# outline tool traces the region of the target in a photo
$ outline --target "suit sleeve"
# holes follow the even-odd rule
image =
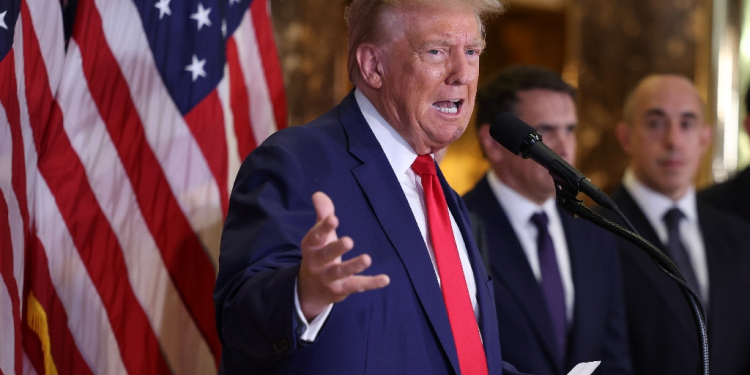
[[[218,330],[225,357],[239,361],[248,358],[253,360],[268,361],[291,354],[298,347],[297,324],[294,302],[294,288],[301,260],[300,241],[315,222],[315,213],[305,181],[305,172],[297,157],[282,147],[268,141],[248,157],[240,169],[232,193],[222,238],[218,277],[214,297]]]

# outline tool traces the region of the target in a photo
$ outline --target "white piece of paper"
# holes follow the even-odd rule
[[[573,368],[567,375],[588,375],[592,374],[595,369],[600,365],[601,361],[594,361],[592,362],[586,362],[580,363]]]

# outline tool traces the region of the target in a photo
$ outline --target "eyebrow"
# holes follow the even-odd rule
[[[536,126],[535,125],[535,130],[539,131],[542,130],[553,130],[558,128],[565,129],[572,127],[575,128],[579,125],[577,123],[573,123],[565,124],[561,126],[543,123]]]
[[[666,114],[663,110],[654,108],[656,109],[650,109],[645,112],[644,117],[651,116],[666,116]]]
[[[483,39],[476,39],[467,43],[467,46],[475,48],[480,48],[484,49],[486,46],[486,41]]]
[[[656,108],[652,109],[647,110],[644,117],[651,116],[651,115],[660,116],[666,116],[666,114],[663,110]],[[699,117],[698,116],[695,112],[691,111],[681,112],[680,116],[692,119],[696,119]]]
[[[427,41],[420,43],[416,45],[417,50],[422,50],[432,46],[438,46],[449,47],[453,44],[447,40],[433,40],[431,41]],[[476,39],[466,43],[466,46],[470,48],[480,48],[484,49],[486,46],[486,42],[482,39]]]

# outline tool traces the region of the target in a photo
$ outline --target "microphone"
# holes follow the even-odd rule
[[[559,184],[571,187],[577,192],[582,192],[591,198],[598,204],[616,212],[618,207],[612,200],[586,177],[563,159],[542,142],[542,136],[533,128],[509,112],[504,112],[493,121],[490,126],[490,134],[497,142],[510,151],[526,159],[530,158],[548,170],[555,181]]]

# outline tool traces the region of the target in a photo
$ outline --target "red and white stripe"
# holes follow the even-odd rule
[[[79,0],[73,35],[64,53],[60,9],[56,0],[23,2],[13,51],[0,64],[0,77],[16,76],[16,90],[0,96],[0,368],[1,374],[44,373],[44,360],[38,336],[25,325],[24,304],[29,290],[39,301],[47,315],[54,362],[60,374],[215,374],[220,353],[214,320],[212,294],[218,260],[219,240],[229,192],[241,160],[261,141],[286,123],[283,85],[273,43],[266,1],[256,0],[229,43],[225,78],[214,92],[183,118],[177,110],[159,76],[134,4],[121,0]]]

